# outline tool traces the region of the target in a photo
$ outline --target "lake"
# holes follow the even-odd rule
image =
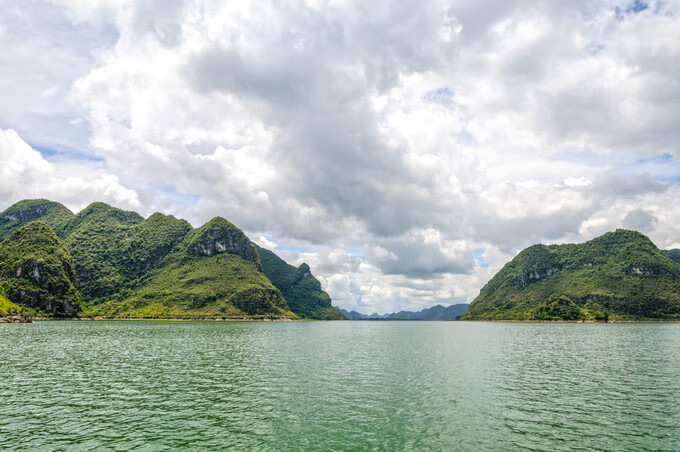
[[[680,450],[680,324],[568,324],[433,322],[212,322],[56,321],[0,325],[0,449],[65,450],[113,449],[118,450],[236,449],[279,450],[584,450]]]

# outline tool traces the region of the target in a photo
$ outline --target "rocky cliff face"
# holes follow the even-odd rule
[[[518,290],[522,290],[526,288],[530,283],[538,281],[547,278],[552,275],[558,272],[561,269],[558,267],[549,267],[551,268],[539,269],[530,271],[516,278],[513,283],[513,287]]]
[[[257,268],[261,270],[261,264],[259,256],[255,248],[252,243],[242,231],[226,220],[220,217],[216,217],[195,232],[188,247],[188,253],[196,255],[201,255],[209,257],[216,254],[228,252],[239,256],[246,260],[255,264]]]
[[[71,256],[50,228],[42,222],[32,222],[16,231],[0,244],[0,279],[6,295],[12,302],[38,310],[51,315],[64,316],[75,316],[80,310],[80,302],[78,292],[75,286],[75,272]]]

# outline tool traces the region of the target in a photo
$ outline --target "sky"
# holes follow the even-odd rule
[[[46,198],[61,202],[75,212],[97,200],[146,215],[158,211],[187,219],[196,227],[219,215],[243,229],[251,239],[296,265],[306,261],[338,307],[380,313],[473,301],[486,282],[519,251],[534,243],[580,243],[617,228],[638,229],[664,250],[680,246],[680,1],[374,0],[238,1],[4,0],[0,20],[0,210],[24,198]]]

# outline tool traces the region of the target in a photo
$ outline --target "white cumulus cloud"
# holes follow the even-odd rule
[[[259,2],[82,0],[10,1],[0,14],[1,64],[0,93],[6,101],[0,108],[1,201],[5,204],[27,197],[51,197],[76,209],[95,199],[148,213],[159,210],[200,223],[216,215],[224,216],[296,266],[306,260],[338,305],[367,312],[412,309],[473,299],[492,274],[517,252],[532,243],[582,241],[620,226],[645,231],[661,248],[679,244],[680,129],[675,122],[680,113],[680,4],[660,1],[582,0],[572,2],[492,1],[269,1]]]

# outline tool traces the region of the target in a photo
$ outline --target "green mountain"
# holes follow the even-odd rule
[[[0,241],[4,240],[8,235],[23,226],[33,221],[39,220],[45,223],[57,232],[64,224],[75,215],[62,204],[44,199],[35,199],[19,201],[0,214]]]
[[[21,313],[24,309],[24,308],[8,300],[4,295],[4,288],[0,287],[0,317],[6,317],[10,315]]]
[[[72,316],[81,311],[80,297],[75,285],[75,273],[72,258],[70,254],[48,225],[40,221],[31,222],[10,234],[0,245],[0,283],[4,288],[4,293],[13,303],[30,308],[40,314],[63,316]]]
[[[672,260],[678,263],[680,263],[680,249],[673,249],[669,250],[665,250],[665,252],[671,259]]]
[[[135,235],[133,230],[145,221],[140,215],[115,208],[103,203],[97,202],[88,206],[63,225],[58,232],[64,243],[71,253],[74,259],[79,289],[84,301],[90,306],[109,299],[130,283],[132,279],[123,255],[128,243]]]
[[[522,320],[543,319],[548,320],[607,319],[680,319],[680,265],[659,249],[645,236],[637,232],[619,229],[582,244],[550,245],[534,245],[522,251],[490,280],[470,306],[462,320]]]
[[[392,315],[390,314],[380,314],[376,313],[368,314],[360,313],[357,311],[351,310],[353,311],[348,311],[344,309],[338,307],[337,310],[349,320],[353,321],[356,320],[386,320],[385,316]]]
[[[255,245],[258,254],[262,264],[263,272],[269,279],[281,292],[291,310],[301,318],[329,320],[343,320],[347,318],[331,305],[331,297],[321,289],[321,284],[311,273],[309,266],[303,263],[297,268],[287,263],[273,252]]]
[[[145,219],[136,213],[115,208],[103,203],[93,203],[65,223],[61,229],[64,242],[73,254],[81,294],[86,304],[95,308],[100,315],[112,317],[232,317],[275,316],[294,317],[281,294],[262,273],[259,258],[253,245],[241,230],[222,218],[217,217],[196,230],[185,220],[157,213]]]
[[[160,214],[154,214],[146,220],[130,226],[122,238],[124,242],[118,255],[118,260],[113,262],[116,270],[114,276],[123,278],[122,287],[108,300],[100,294],[96,294],[98,303],[97,307],[101,315],[120,317],[179,317],[188,316],[211,317],[275,316],[296,317],[290,310],[279,290],[275,288],[262,272],[260,261],[254,246],[241,230],[222,218],[215,218],[200,228],[194,229],[184,221]]]
[[[266,271],[272,274],[276,285],[265,275],[259,251],[240,229],[218,216],[196,230],[187,221],[156,213],[145,219],[135,212],[125,211],[97,201],[75,215],[61,204],[42,199],[19,201],[0,215],[0,239],[7,238],[0,260],[4,272],[0,277],[8,299],[19,306],[31,307],[44,314],[71,316],[84,308],[105,317],[142,317],[146,318],[205,317],[217,318],[264,317],[343,318],[330,304],[330,299],[305,265],[296,269],[274,255],[266,257]],[[43,280],[31,282],[25,272],[23,278],[10,277],[16,267],[37,252],[53,271],[64,258],[70,272],[67,279],[72,287],[67,291]],[[44,304],[45,300],[58,300],[63,298],[68,305],[62,308]],[[33,248],[26,248],[27,233],[45,236],[33,241]]]

